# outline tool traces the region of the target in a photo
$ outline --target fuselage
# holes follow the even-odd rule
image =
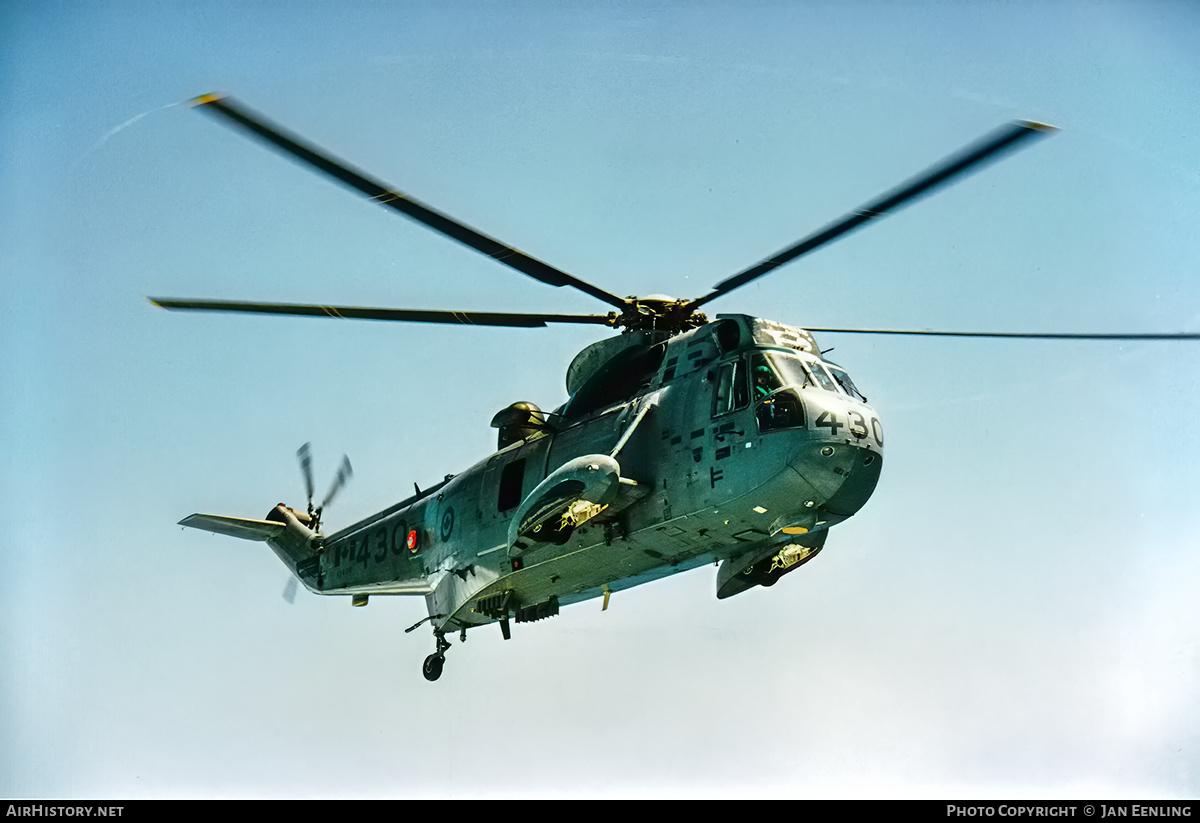
[[[458,631],[513,615],[531,621],[557,612],[559,607],[707,564],[722,563],[719,597],[737,593],[757,581],[769,586],[779,574],[821,550],[828,528],[856,513],[874,490],[882,463],[883,434],[879,417],[841,368],[823,360],[810,334],[799,329],[733,314],[670,338],[647,337],[613,355],[609,350],[576,379],[572,399],[548,418],[547,425],[437,486],[320,541],[323,550],[296,570],[310,590],[326,594],[425,594],[436,631]],[[608,455],[618,463],[622,484],[617,496],[560,541],[513,543],[511,525],[517,512],[544,480],[569,461],[588,455]]]

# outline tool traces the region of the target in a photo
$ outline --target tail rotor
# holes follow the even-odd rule
[[[314,506],[314,486],[312,472],[311,443],[306,443],[298,450],[297,455],[305,485],[307,500],[307,510],[310,520],[309,528],[319,533],[321,516],[325,507],[329,505],[353,474],[352,467],[348,457],[344,455],[329,490],[322,503],[318,506]]]

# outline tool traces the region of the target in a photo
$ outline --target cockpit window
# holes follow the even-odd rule
[[[794,389],[784,387],[793,386],[799,387],[810,380],[799,359],[775,352],[754,354],[749,360],[753,399],[755,404],[755,415],[761,432],[789,428],[804,427],[804,409]]]
[[[775,358],[766,354],[756,354],[749,360],[753,397],[757,403],[785,384],[785,380],[781,375]]]
[[[756,401],[773,391],[783,386],[793,386],[800,387],[813,382],[805,371],[800,359],[780,352],[763,352],[752,355],[749,360],[753,396]]]
[[[803,407],[795,389],[787,388],[774,391],[756,404],[755,413],[760,432],[765,432],[780,429],[804,427],[805,421]]]
[[[717,382],[713,412],[714,416],[723,414],[746,407],[748,401],[744,360],[735,360],[720,367]]]
[[[807,365],[814,378],[821,387],[826,390],[836,392],[837,390],[835,383],[820,363],[811,360]]]
[[[766,393],[759,390],[761,385],[770,391],[785,385],[802,389],[811,386],[818,386],[828,391],[838,392],[840,387],[850,396],[865,400],[845,371],[840,367],[813,359],[807,359],[786,353],[774,351],[756,353],[749,359],[751,378],[756,400]]]
[[[834,378],[837,382],[847,394],[865,403],[867,399],[857,388],[847,373],[841,368],[830,365],[830,371]]]

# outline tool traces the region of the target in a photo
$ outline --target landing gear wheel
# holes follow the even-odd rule
[[[441,676],[445,660],[444,656],[438,653],[434,653],[426,657],[423,664],[423,675],[427,681],[436,681]]]

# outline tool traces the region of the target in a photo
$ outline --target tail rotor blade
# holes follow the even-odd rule
[[[322,510],[332,502],[336,495],[353,474],[351,465],[348,456],[344,455],[342,462],[333,481],[330,489],[321,505]]]
[[[312,473],[311,444],[306,442],[297,452],[297,456],[299,460],[305,484],[309,514],[313,512],[313,505],[314,487]]]
[[[297,580],[294,576],[287,579],[282,595],[284,600],[290,605],[294,604],[298,588]]]

